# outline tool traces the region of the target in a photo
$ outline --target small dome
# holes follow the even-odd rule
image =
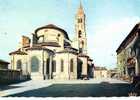
[[[55,29],[62,32],[63,34],[64,32],[64,36],[69,40],[68,34],[67,33],[64,29],[60,28],[57,26],[53,24],[50,24],[46,25],[42,27],[38,28],[35,30],[35,35],[39,30],[47,28],[45,29]]]

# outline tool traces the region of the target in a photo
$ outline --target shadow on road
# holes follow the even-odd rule
[[[38,89],[28,91],[16,94],[10,95],[7,97],[11,96],[9,97],[104,97],[102,96],[107,97],[112,97],[116,96],[119,97],[124,96],[128,96],[128,94],[131,90],[130,88],[130,84],[124,83],[111,83],[111,84],[107,82],[103,82],[99,84],[92,84],[94,83],[90,84],[54,84],[48,87],[46,87]]]
[[[21,88],[21,86],[11,86],[5,85],[1,85],[0,87],[0,91],[11,89],[17,88]]]

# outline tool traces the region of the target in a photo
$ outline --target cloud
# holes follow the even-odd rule
[[[109,67],[114,66],[115,66],[116,62],[116,58],[115,53],[116,50],[120,44],[125,38],[127,36],[134,26],[134,25],[140,21],[140,18],[136,16],[132,16],[134,17],[126,17],[119,19],[115,20],[111,20],[106,23],[102,22],[95,25],[97,26],[92,26],[95,28],[90,27],[89,29],[92,33],[93,34],[89,33],[88,36],[88,48],[90,56],[92,53],[93,60],[94,58],[95,65],[104,65]]]

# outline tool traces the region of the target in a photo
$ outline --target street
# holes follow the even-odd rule
[[[105,97],[124,96],[128,96],[128,93],[131,91],[130,84],[126,82],[114,79],[93,79],[89,80],[80,80],[62,81],[55,81],[51,80],[47,81],[31,81],[23,83],[17,84],[12,85],[12,86],[16,86],[16,88],[11,89],[3,91],[6,94],[3,96],[21,97]]]

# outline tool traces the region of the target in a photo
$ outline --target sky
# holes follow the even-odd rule
[[[75,32],[75,15],[79,6],[80,0],[0,0],[0,59],[2,59],[6,60],[10,62],[10,58],[9,53],[17,49],[18,44],[20,41],[22,35],[26,35],[30,37],[31,37],[31,33],[33,33],[36,28],[49,24],[53,24],[58,26],[66,30],[71,40],[73,39],[76,33]],[[86,30],[88,42],[88,54],[92,57],[93,61],[96,66],[104,66],[108,68],[112,68],[116,67],[116,50],[120,44],[125,38],[136,24],[140,21],[140,0],[126,0],[81,0],[83,5],[86,16]]]

